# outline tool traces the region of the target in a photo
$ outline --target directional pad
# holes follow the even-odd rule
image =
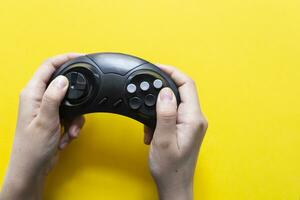
[[[83,98],[87,93],[88,89],[88,86],[87,81],[85,77],[82,73],[78,72],[71,72],[65,75],[68,79],[69,81],[69,89],[67,95],[68,100],[73,101],[79,100]]]

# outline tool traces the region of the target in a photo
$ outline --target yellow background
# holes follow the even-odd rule
[[[117,51],[136,55],[154,62],[164,63],[176,66],[196,80],[203,109],[209,121],[209,128],[202,147],[195,177],[195,199],[216,200],[300,200],[300,108],[299,104],[300,90],[300,0],[209,0],[153,0],[149,1],[135,0],[63,0],[42,1],[38,0],[16,1],[7,1],[0,2],[0,93],[0,182],[2,182],[8,162],[16,120],[19,91],[26,83],[43,60],[52,55],[70,51],[87,52]],[[130,119],[120,116],[108,114],[93,114],[87,116],[87,122],[79,139],[73,143],[64,151],[59,164],[51,174],[45,192],[46,199],[68,200],[83,199],[147,199],[156,199],[156,191],[147,167],[147,147],[143,143],[142,125]]]

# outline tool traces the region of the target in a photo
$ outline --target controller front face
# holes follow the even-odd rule
[[[97,53],[95,54],[90,54],[76,58],[62,65],[53,75],[52,80],[59,75],[63,75],[67,77],[69,81],[69,88],[60,108],[60,114],[62,118],[70,118],[87,113],[100,112],[106,112],[120,114],[137,120],[151,128],[154,129],[156,124],[156,101],[160,90],[165,87],[170,87],[173,91],[179,105],[180,101],[178,90],[175,84],[170,77],[154,65],[142,59],[129,55],[117,53]]]

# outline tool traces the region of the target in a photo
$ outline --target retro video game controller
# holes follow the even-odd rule
[[[119,53],[96,53],[82,56],[69,61],[62,65],[52,76],[52,80],[59,75],[63,75],[67,77],[69,81],[69,87],[65,97],[60,107],[60,116],[63,118],[71,118],[83,114],[97,112],[104,112],[120,114],[134,119],[154,129],[156,124],[156,103],[159,92],[162,88],[167,87],[172,89],[176,97],[178,105],[180,103],[180,99],[177,87],[170,77],[156,66],[144,60],[137,57]]]

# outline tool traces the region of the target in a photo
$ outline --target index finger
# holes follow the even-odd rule
[[[157,64],[158,67],[166,73],[173,79],[176,84],[178,88],[181,100],[182,103],[189,104],[189,106],[193,107],[194,108],[199,107],[200,110],[197,91],[194,81],[186,75],[174,67],[165,65]]]
[[[35,73],[30,81],[28,85],[31,86],[37,86],[46,88],[46,84],[47,85],[50,78],[56,69],[66,62],[70,60],[79,56],[81,56],[84,54],[76,53],[66,53],[68,54],[63,54],[52,57],[45,61],[41,66]]]

